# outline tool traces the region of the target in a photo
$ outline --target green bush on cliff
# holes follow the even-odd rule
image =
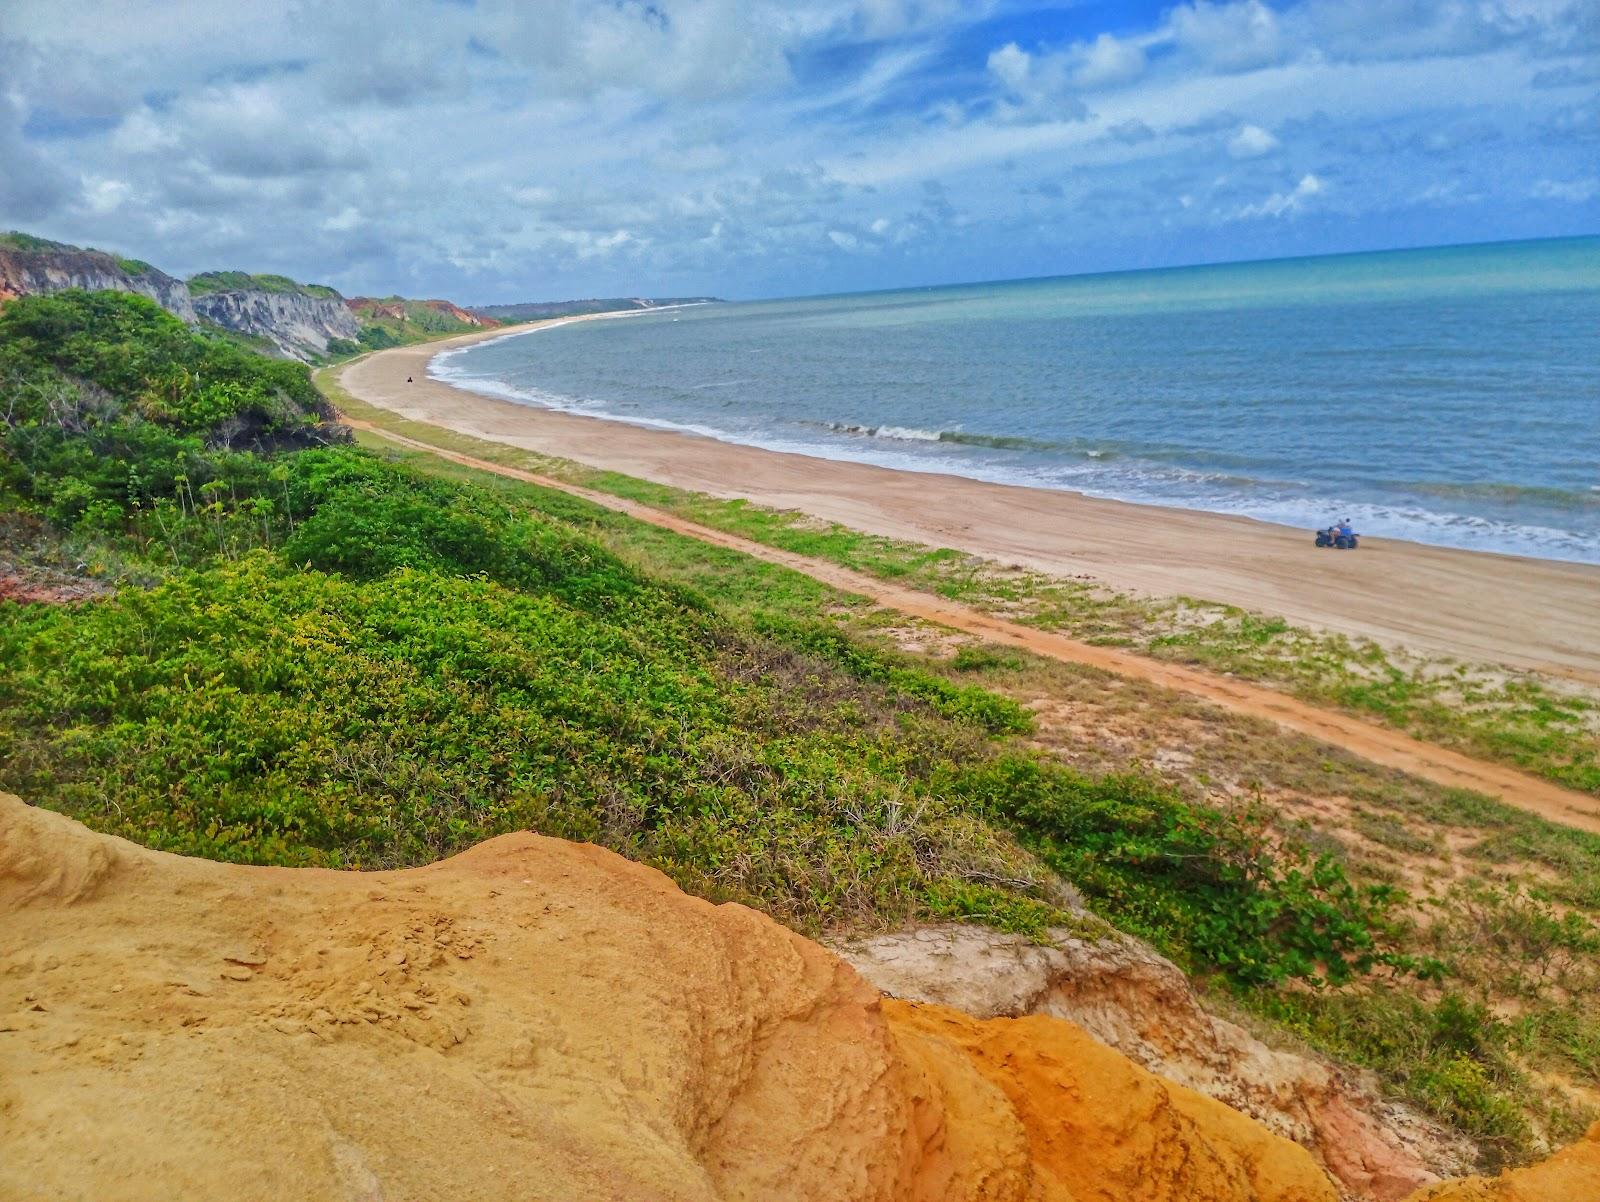
[[[313,421],[326,407],[302,364],[264,358],[222,340],[199,336],[147,298],[124,293],[69,291],[51,295],[23,297],[0,308],[0,385],[5,391],[8,424],[56,424],[80,434],[83,426],[142,418],[185,433],[212,435],[224,421],[250,419],[268,431]],[[74,403],[62,394],[69,389],[80,394]]]
[[[81,249],[72,245],[54,241],[20,231],[13,230],[0,233],[0,248],[6,248],[32,252],[53,251],[75,251]]]
[[[1121,928],[1144,937],[1203,971],[1218,971],[1240,985],[1272,984],[1293,977],[1344,982],[1380,962],[1411,967],[1392,953],[1394,930],[1387,916],[1399,895],[1391,886],[1353,886],[1337,863],[1271,839],[1265,815],[1186,802],[1154,778],[1128,774],[1090,779],[1041,757],[1011,753],[960,768],[949,786],[1002,819],[1042,861],[1078,885]]]
[[[187,281],[191,294],[199,296],[221,291],[257,291],[280,294],[293,294],[310,296],[322,299],[336,299],[339,295],[335,289],[322,285],[302,284],[288,277],[275,274],[256,274],[231,270],[206,272],[195,275]]]
[[[84,610],[14,610],[1,638],[4,783],[105,828],[169,850],[256,862],[372,866],[424,862],[502,831],[525,828],[602,843],[659,865],[699,892],[754,902],[802,925],[909,919],[928,889],[954,892],[972,871],[1012,878],[1024,857],[1001,832],[970,822],[955,799],[934,798],[918,786],[918,766],[974,739],[908,698],[772,644],[743,641],[679,599],[598,561],[534,594],[480,579],[403,566],[366,582],[285,565],[260,550],[235,563],[189,574]],[[593,599],[612,583],[627,605],[573,605],[562,594]],[[917,821],[891,822],[909,804]]]
[[[320,424],[328,411],[303,365],[264,358],[225,341],[196,334],[147,299],[122,293],[71,292],[18,299],[0,308],[0,491],[61,527],[124,532],[142,551],[161,541],[174,561],[186,562],[177,545],[193,541],[188,526],[202,514],[212,535],[243,520],[248,531],[257,528],[269,489],[267,465],[259,456],[230,452],[233,447],[269,448],[336,438]],[[213,554],[241,550],[237,540],[201,540]]]

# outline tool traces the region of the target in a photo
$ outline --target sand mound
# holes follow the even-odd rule
[[[689,899],[660,875],[599,849],[525,835],[505,836],[430,868],[371,875],[227,866],[149,852],[0,796],[0,1199],[144,1200],[681,1199],[973,1199],[1039,1202],[1331,1202],[1334,1190],[1305,1152],[1224,1106],[1154,1077],[1059,1019],[974,1020],[948,1009],[884,1002],[835,956],[746,909]]]
[[[1594,1202],[1600,1198],[1600,1123],[1596,1123],[1578,1143],[1560,1151],[1542,1163],[1523,1169],[1509,1171],[1494,1179],[1478,1177],[1436,1185],[1415,1195],[1411,1202]]]

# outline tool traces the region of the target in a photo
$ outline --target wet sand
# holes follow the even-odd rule
[[[804,512],[863,531],[941,546],[1063,576],[1087,578],[1146,597],[1184,595],[1238,605],[1316,628],[1372,638],[1386,645],[1541,671],[1600,685],[1600,568],[1367,538],[1356,553],[1314,548],[1310,533],[1245,518],[1095,499],[1070,492],[1002,485],[737,446],[701,437],[550,411],[474,394],[427,377],[427,362],[442,350],[506,333],[502,330],[375,353],[341,368],[340,381],[355,397],[400,415],[481,438],[691,490]]]

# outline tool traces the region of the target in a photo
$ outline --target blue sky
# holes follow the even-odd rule
[[[383,0],[235,5],[196,0],[6,0],[0,7],[0,224],[147,258],[178,275],[215,267],[282,272],[355,292],[441,295],[467,302],[623,294],[785,295],[1428,244],[1600,232],[1600,0],[1336,0],[1041,4],[936,0]]]

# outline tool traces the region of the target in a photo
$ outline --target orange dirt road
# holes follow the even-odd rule
[[[662,528],[774,563],[907,614],[1049,658],[1087,665],[1199,697],[1228,710],[1272,722],[1283,728],[1341,748],[1368,761],[1446,786],[1473,790],[1549,820],[1600,835],[1600,798],[1563,788],[1511,768],[1479,760],[1337,711],[1315,707],[1272,689],[1027,627],[933,595],[902,587],[828,562],[781,550],[684,519],[626,499],[427,444],[348,417],[341,418],[349,426],[465,466],[569,494]]]

